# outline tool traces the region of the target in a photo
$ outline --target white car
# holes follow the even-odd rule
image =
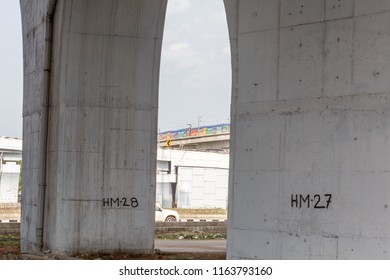
[[[179,216],[177,212],[173,210],[164,209],[156,205],[155,208],[155,221],[158,222],[172,222],[179,221]]]

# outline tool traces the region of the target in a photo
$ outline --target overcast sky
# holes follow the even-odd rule
[[[224,7],[222,0],[169,0],[165,26],[161,66],[160,85],[159,120],[159,129],[164,130],[175,128],[186,127],[187,124],[198,125],[198,119],[200,115],[200,125],[220,123],[228,121],[230,111],[231,81],[230,51],[226,18]]]
[[[21,23],[20,9],[18,0],[0,0],[0,87],[0,136],[21,137],[22,133],[22,106],[23,84],[22,42]]]
[[[223,0],[168,0],[168,7],[165,25],[160,77],[159,128],[162,131],[188,127],[188,123],[193,126],[214,124],[228,122],[230,113],[231,78],[230,55],[226,18],[223,4]],[[22,137],[22,105],[23,83],[22,40],[19,0],[0,0],[0,136]]]

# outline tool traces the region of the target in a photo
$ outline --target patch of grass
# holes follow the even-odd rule
[[[19,235],[13,235],[9,234],[7,235],[0,235],[0,246],[14,247],[18,247],[20,243],[20,239]]]
[[[10,234],[2,234],[4,235],[0,235],[0,259],[17,259],[17,257],[20,253],[20,241],[19,234],[14,234],[16,235]]]

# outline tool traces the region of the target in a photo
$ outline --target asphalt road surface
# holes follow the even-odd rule
[[[173,240],[155,239],[155,249],[159,249],[163,252],[226,252],[226,240]]]

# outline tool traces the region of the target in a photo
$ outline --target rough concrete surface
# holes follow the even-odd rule
[[[29,1],[21,0],[23,27],[24,55],[25,61],[23,179],[25,194],[23,199],[21,248],[23,252],[36,252],[44,248],[63,254],[72,254],[82,251],[112,252],[126,250],[133,253],[151,253],[153,249],[156,150],[157,136],[158,79],[163,26],[167,1],[91,1],[87,0],[67,1]]]
[[[228,258],[241,259],[390,259],[389,187],[388,187],[390,159],[389,149],[390,117],[389,111],[390,38],[389,33],[390,1],[311,0],[251,1],[224,0],[227,7],[233,57],[233,92],[231,162],[229,205]]]
[[[390,152],[390,94],[390,0],[225,0],[232,55],[232,92],[228,246],[227,257],[234,259],[390,259],[389,181]],[[24,86],[23,179],[25,191],[23,202],[21,247],[24,252],[37,252],[44,248],[64,254],[95,250],[100,252],[122,250],[150,254],[153,248],[157,117],[159,64],[166,1],[62,0],[21,0],[24,48]]]

